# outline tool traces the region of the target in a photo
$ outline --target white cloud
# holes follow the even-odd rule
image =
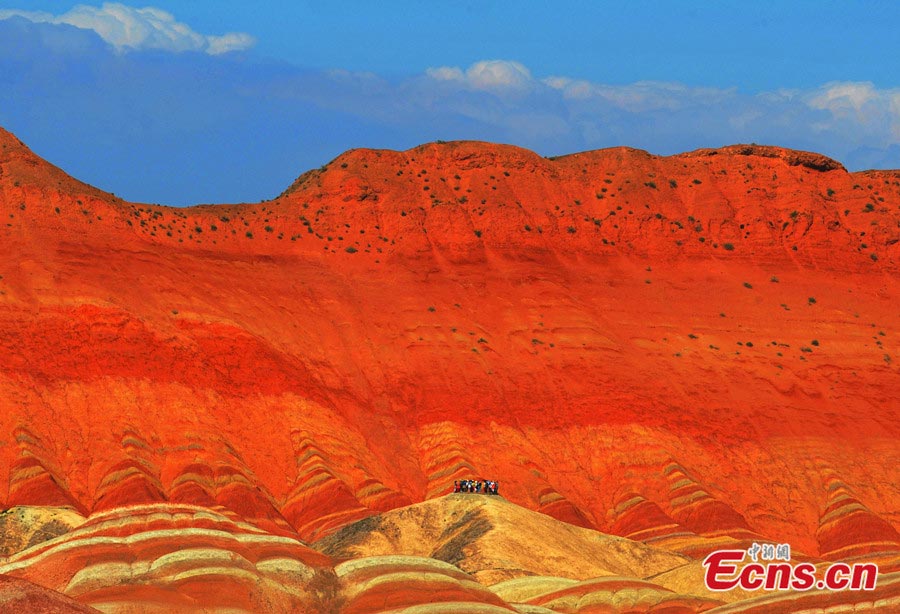
[[[530,71],[522,64],[514,61],[494,60],[487,60],[474,63],[466,72],[466,78],[472,86],[478,89],[505,88],[523,88],[528,86],[532,80]]]
[[[561,93],[564,99],[575,101],[588,101],[592,99],[610,104],[625,111],[634,113],[655,110],[676,110],[690,105],[719,103],[735,95],[735,89],[690,87],[678,83],[647,81],[623,85],[609,85],[557,76],[553,76],[541,80],[546,86]]]
[[[211,35],[206,37],[208,42],[207,53],[214,55],[247,49],[255,45],[256,39],[252,36],[246,33],[228,33],[220,36]]]
[[[567,77],[553,76],[542,80],[543,83],[549,87],[562,93],[565,98],[572,99],[586,99],[591,97],[594,93],[594,88],[590,82],[583,80],[575,80]]]
[[[829,118],[816,124],[818,130],[843,131],[850,141],[871,143],[877,141],[879,146],[900,143],[900,88],[879,90],[871,82],[832,82],[808,93],[805,98],[808,105],[812,108],[829,112]]]
[[[840,82],[825,85],[810,98],[809,103],[813,108],[826,109],[836,114],[841,114],[850,110],[861,113],[866,104],[878,99],[879,95],[872,83],[866,82]]]
[[[720,104],[736,95],[735,88],[690,87],[679,83],[645,81],[622,85],[610,85],[562,76],[551,76],[537,80],[527,67],[518,62],[507,60],[484,60],[475,63],[466,69],[448,66],[426,69],[426,76],[433,80],[456,86],[461,90],[475,90],[487,92],[505,100],[520,98],[524,94],[536,94],[561,99],[564,105],[573,105],[583,109],[593,107],[614,108],[629,113],[639,113],[651,111],[669,111],[698,106]]]
[[[456,67],[440,67],[438,68],[428,68],[426,71],[427,76],[439,81],[457,81],[461,82],[465,80],[465,76],[462,70]]]
[[[519,62],[506,60],[483,60],[473,64],[464,72],[459,67],[449,67],[429,68],[426,72],[427,76],[439,81],[449,81],[458,82],[472,89],[481,90],[524,90],[531,86],[533,81],[530,71]]]
[[[0,9],[0,20],[8,19],[14,17],[22,17],[35,22],[53,22],[54,17],[51,13],[40,11],[29,11],[17,9]]]
[[[643,147],[659,153],[671,153],[697,147],[739,142],[763,142],[819,151],[853,165],[856,157],[862,163],[862,152],[894,151],[900,142],[900,88],[881,89],[867,82],[835,82],[808,89],[778,89],[753,93],[741,92],[736,88],[700,87],[674,82],[638,82],[627,84],[606,84],[562,75],[534,76],[526,66],[510,60],[484,60],[465,68],[446,66],[428,69],[407,101],[436,117],[463,117],[502,134],[504,139],[533,147],[563,152],[575,147],[599,147],[621,144]]]
[[[206,35],[198,33],[182,22],[178,22],[172,14],[154,7],[136,8],[117,3],[105,3],[100,7],[80,5],[63,14],[56,16],[49,13],[14,9],[0,10],[0,20],[15,17],[23,17],[36,23],[68,24],[76,27],[95,31],[99,36],[119,50],[157,49],[176,52],[185,51],[199,51],[214,55],[250,48],[256,40],[247,33],[227,33],[223,35]]]

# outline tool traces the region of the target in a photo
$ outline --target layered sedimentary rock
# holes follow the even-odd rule
[[[508,501],[584,529],[620,536],[696,561],[712,550],[760,541],[785,542],[809,560],[877,560],[887,572],[897,570],[900,484],[897,275],[900,252],[900,173],[887,171],[852,173],[823,156],[769,147],[741,146],[662,157],[623,147],[548,159],[514,147],[477,143],[428,144],[405,152],[354,150],[303,176],[272,202],[179,209],[127,202],[72,179],[2,131],[0,147],[0,498],[2,508],[65,510],[71,521],[43,531],[14,528],[7,554],[72,534],[125,509],[202,509],[304,547],[373,516],[446,494],[458,478],[494,478]],[[138,584],[180,595],[169,579],[130,571]],[[82,590],[83,602],[107,603],[100,589]],[[330,583],[338,560],[320,564]],[[240,567],[256,583],[267,571]],[[64,583],[42,585],[65,592],[78,570]],[[284,599],[313,599],[299,588]],[[253,549],[239,555],[258,565]]]

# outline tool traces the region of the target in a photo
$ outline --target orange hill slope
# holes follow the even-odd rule
[[[875,559],[890,567],[900,551],[900,401],[900,285],[900,172],[851,173],[823,156],[768,147],[740,146],[662,157],[623,147],[548,159],[515,147],[468,142],[424,145],[405,152],[354,150],[299,178],[279,199],[258,204],[175,208],[129,203],[69,178],[2,131],[0,154],[0,505],[70,507],[86,517],[126,505],[166,502],[216,508],[272,534],[313,541],[367,516],[446,493],[461,477],[497,477],[507,499],[569,522],[695,556],[725,544],[765,538],[789,543],[810,557]]]

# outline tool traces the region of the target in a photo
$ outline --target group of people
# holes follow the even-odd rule
[[[499,488],[499,482],[492,480],[479,480],[465,479],[467,480],[454,481],[454,493],[479,493],[497,495]]]

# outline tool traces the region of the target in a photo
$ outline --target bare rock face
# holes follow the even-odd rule
[[[494,497],[465,494],[454,494],[396,510],[352,524],[314,544],[316,548],[338,558],[411,554],[439,560],[455,565],[484,584],[491,585],[506,580],[531,576],[566,577],[576,580],[586,580],[601,576],[649,577],[691,562],[689,557],[650,547],[642,543],[607,535],[565,523]]]
[[[85,519],[78,513],[68,507],[56,508],[45,506],[33,506],[29,507],[16,507],[0,512],[0,556],[7,556],[65,534],[84,523]]]
[[[626,604],[625,594],[676,595],[669,611],[703,611],[724,602],[697,589],[698,561],[713,550],[761,541],[789,542],[797,555],[818,561],[876,560],[885,574],[899,571],[900,311],[900,172],[853,173],[817,154],[747,144],[662,157],[623,147],[548,159],[515,147],[469,142],[429,144],[406,151],[354,150],[299,178],[280,198],[265,203],[177,208],[129,203],[73,179],[0,130],[0,498],[1,573],[30,580],[106,611],[190,611],[202,608],[376,612],[378,603],[424,604],[438,582],[454,600],[507,611],[577,611],[571,600]],[[685,563],[679,568],[566,568],[561,553],[540,545],[539,531],[621,537]],[[421,514],[458,479],[497,478],[510,508],[486,508],[469,500]],[[393,574],[431,578],[410,595],[390,601]],[[516,533],[528,509],[560,525]],[[628,585],[590,584],[605,572],[625,575]],[[509,557],[500,534],[517,534],[520,557]],[[411,561],[349,564],[372,556],[421,557]],[[840,605],[846,594],[812,597]]]
[[[779,147],[752,145],[734,145],[716,149],[701,149],[683,155],[687,157],[694,156],[713,156],[717,155],[740,156],[749,156],[767,158],[776,158],[783,161],[791,166],[802,166],[821,172],[837,170],[846,171],[845,167],[840,163],[823,155],[811,152],[792,150]]]

